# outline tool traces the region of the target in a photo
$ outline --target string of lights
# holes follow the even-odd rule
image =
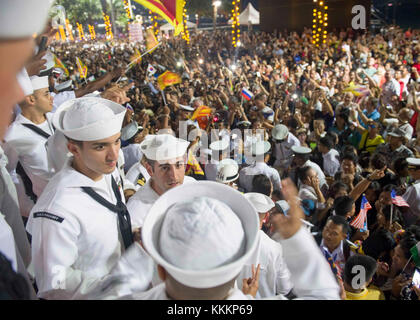
[[[327,41],[328,17],[328,8],[326,0],[320,0],[318,3],[318,0],[312,0],[315,4],[316,8],[313,9],[312,43],[318,47],[321,43],[321,41],[324,45]]]
[[[91,39],[96,39],[96,33],[94,27],[94,26],[89,24],[88,26],[90,35],[91,37]]]
[[[72,32],[72,26],[70,24],[68,19],[66,19],[66,29],[68,36],[71,41],[74,41],[74,38]]]
[[[128,0],[123,0],[124,6],[126,13],[128,19],[131,20],[132,18],[131,11],[129,5]]]
[[[186,3],[186,1],[184,1],[183,4],[183,34],[182,36],[185,41],[186,39],[187,44],[191,43],[190,42],[190,39],[189,32],[187,24],[187,11],[185,7]]]
[[[233,7],[232,12],[232,43],[235,48],[237,47],[237,46],[240,42],[240,26],[239,19],[240,11],[239,13],[240,7],[240,0],[236,0],[232,1],[232,3]]]
[[[114,36],[113,35],[110,19],[108,15],[106,15],[103,11],[103,17],[105,25],[106,32],[106,36],[107,40],[109,40],[113,39]]]
[[[85,40],[86,40],[85,37],[82,25],[77,22],[76,21],[77,27],[79,38],[80,41]]]

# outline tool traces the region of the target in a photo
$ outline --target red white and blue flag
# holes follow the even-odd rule
[[[350,225],[358,229],[368,230],[367,229],[367,211],[372,208],[370,204],[367,200],[365,196],[363,195],[361,203],[361,206],[360,211],[356,218],[350,223]]]
[[[241,93],[244,98],[248,101],[250,101],[253,97],[253,96],[252,92],[248,90],[245,88],[243,88]]]
[[[403,207],[409,207],[409,205],[401,196],[397,196],[395,191],[396,190],[392,189],[391,194],[392,203],[396,205],[396,206]]]

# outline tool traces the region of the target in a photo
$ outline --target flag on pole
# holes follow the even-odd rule
[[[79,57],[76,57],[76,62],[80,76],[81,78],[85,78],[86,80],[87,74],[87,68],[83,63]]]
[[[142,60],[141,54],[137,48],[134,50],[134,54],[131,56],[130,60],[130,64],[137,64],[141,62]]]
[[[370,204],[367,200],[365,196],[363,194],[362,198],[360,211],[356,218],[350,223],[350,225],[358,229],[367,229],[367,222],[366,224],[367,218],[367,211],[372,208]]]
[[[177,74],[173,72],[167,71],[164,72],[164,73],[159,76],[157,80],[158,84],[160,90],[163,90],[167,87],[176,84],[181,83],[181,77]]]
[[[183,18],[183,13],[185,2],[185,0],[133,0],[140,4],[152,11],[152,12],[157,14],[167,21],[175,28],[174,33],[175,37],[183,31],[184,31]]]
[[[420,240],[417,244],[410,249],[410,252],[412,256],[414,262],[417,267],[420,267]]]
[[[149,76],[151,76],[155,74],[157,70],[150,64],[149,64],[147,69]]]
[[[159,44],[159,43],[156,38],[154,34],[152,29],[150,27],[146,32],[146,50],[151,52],[155,50],[152,50],[157,47]]]
[[[54,67],[62,69],[67,77],[69,76],[69,72],[67,68],[66,67],[56,55],[52,55],[54,56],[54,63],[55,63]]]
[[[245,88],[243,88],[241,93],[244,98],[248,101],[250,101],[253,97],[253,96],[252,92],[248,90]]]
[[[408,203],[400,196],[397,196],[395,191],[396,190],[392,189],[391,194],[392,203],[396,205],[396,206],[403,207],[410,207]]]

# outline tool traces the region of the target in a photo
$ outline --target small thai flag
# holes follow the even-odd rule
[[[251,92],[245,88],[243,88],[241,93],[244,98],[248,101],[250,101],[253,97],[253,96],[252,92]]]
[[[396,205],[396,206],[403,207],[409,207],[409,205],[401,196],[397,196],[395,191],[394,188],[391,192],[391,195],[392,203]]]

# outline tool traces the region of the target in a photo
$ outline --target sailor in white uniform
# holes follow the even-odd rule
[[[272,297],[281,294],[285,296],[291,293],[293,286],[290,280],[290,272],[284,260],[282,246],[277,242],[268,237],[266,233],[261,230],[264,221],[268,219],[270,210],[276,205],[269,197],[263,194],[250,192],[243,195],[252,203],[259,216],[260,228],[258,232],[257,247],[253,254],[244,266],[237,280],[238,287],[242,290],[242,283],[241,279],[250,276],[252,269],[252,265],[260,264],[260,270],[259,287],[256,295],[256,299]]]
[[[403,212],[403,216],[405,224],[408,225],[415,224],[420,225],[420,159],[416,158],[407,158],[409,174],[415,180],[414,184],[407,188],[406,192],[402,196],[405,201],[409,204],[410,208],[400,207]]]
[[[50,181],[31,212],[26,229],[32,235],[32,255],[39,298],[49,299],[84,299],[94,290],[108,284],[110,274],[128,263],[123,254],[132,251],[130,257],[140,263],[144,262],[144,256],[141,246],[134,241],[130,216],[126,208],[117,163],[120,147],[120,131],[126,108],[109,100],[98,98],[80,98],[64,102],[52,117],[55,128],[63,133],[68,140],[68,149],[73,155],[65,165]]]
[[[252,145],[251,149],[253,157],[257,157],[254,163],[247,167],[242,168],[239,173],[239,186],[247,192],[252,192],[252,182],[255,175],[264,174],[269,178],[273,185],[274,190],[281,190],[281,182],[279,172],[275,169],[269,166],[264,162],[264,158],[265,154],[269,152],[271,147],[270,143],[266,141],[259,141],[261,142],[256,142]]]
[[[158,272],[164,282],[150,290],[125,296],[124,299],[177,299],[181,300],[196,299],[252,299],[258,289],[256,282],[259,272],[253,273],[252,278],[244,279],[242,293],[235,285],[237,277],[256,249],[259,232],[259,218],[253,206],[241,193],[223,184],[209,181],[200,181],[193,184],[186,184],[168,191],[158,199],[146,218],[142,231],[143,244],[146,250],[158,264]],[[302,225],[300,220],[304,215],[296,198],[298,192],[289,179],[283,183],[282,189],[291,207],[288,217],[277,215],[271,219],[277,231],[276,238],[282,245],[284,259],[290,270],[295,295],[301,299],[339,299],[339,288],[329,267],[312,236]],[[276,299],[287,299],[282,294]]]
[[[209,147],[212,152],[210,161],[205,165],[205,172],[206,180],[212,181],[216,181],[217,176],[218,172],[219,162],[224,159],[228,157],[229,153],[229,139],[223,139],[212,142]]]
[[[151,177],[129,200],[127,206],[130,213],[132,228],[139,228],[143,226],[144,220],[148,214],[151,207],[160,196],[172,188],[177,187],[185,183],[195,182],[195,178],[185,176],[186,153],[189,142],[175,137],[169,134],[161,134],[157,135],[151,135],[147,136],[140,146],[145,158],[145,165],[148,172]]]
[[[272,137],[274,141],[274,146],[273,155],[275,159],[273,166],[274,167],[280,170],[281,173],[290,166],[293,159],[293,152],[291,148],[294,146],[300,146],[300,140],[292,134],[285,125],[281,124],[277,124],[272,131]]]
[[[16,118],[9,128],[5,136],[4,151],[8,158],[9,162],[7,168],[13,176],[15,169],[18,176],[19,182],[17,186],[18,195],[23,209],[25,209],[25,197],[29,196],[34,203],[41,194],[50,179],[55,173],[49,166],[46,145],[47,139],[55,132],[51,121],[52,99],[48,90],[48,77],[42,77],[34,76],[30,78],[33,89],[33,94],[26,96],[24,101],[20,103],[22,111]],[[26,216],[30,213],[23,210],[22,215]]]

